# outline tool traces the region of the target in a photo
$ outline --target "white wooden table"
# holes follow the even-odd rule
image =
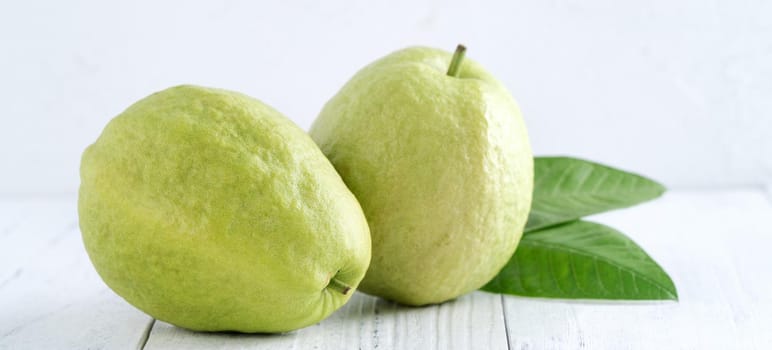
[[[678,287],[681,302],[595,302],[534,299],[477,292],[436,307],[409,308],[357,293],[345,307],[321,323],[292,333],[277,335],[210,334],[190,332],[150,318],[115,295],[104,285],[94,271],[83,248],[77,222],[75,196],[0,199],[0,349],[337,349],[772,349],[772,194],[762,189],[750,189],[671,192],[658,201],[626,210],[605,214],[594,219],[617,228],[634,238],[668,271]]]

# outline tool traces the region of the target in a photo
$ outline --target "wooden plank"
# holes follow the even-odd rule
[[[93,349],[136,348],[141,345],[142,337],[148,330],[150,318],[132,307],[111,292],[101,281],[91,265],[83,247],[77,223],[75,197],[0,200],[0,316],[0,349],[89,348]]]
[[[421,308],[409,308],[357,293],[344,308],[319,324],[283,335],[195,334],[158,321],[147,342],[148,349],[252,348],[281,349],[399,348],[404,349],[498,349],[507,347],[504,318],[511,349],[620,349],[677,348],[721,349],[725,348],[772,349],[772,333],[767,331],[772,321],[772,279],[768,278],[772,260],[768,256],[768,248],[772,242],[772,205],[763,191],[675,192],[654,203],[593,218],[619,229],[634,238],[670,273],[679,288],[681,302],[644,303],[581,302],[512,297],[477,292],[443,305]],[[0,349],[49,348],[141,348],[152,320],[110,292],[97,277],[83,249],[77,226],[74,197],[49,200],[0,200]]]
[[[20,324],[4,334],[0,338],[0,349],[77,349],[81,348],[96,349],[141,349],[152,326],[152,319],[135,309],[108,289],[91,296],[78,296],[78,300],[61,306],[53,306],[50,311],[38,317]]]
[[[768,251],[772,240],[772,209],[763,192],[747,190],[704,193],[696,192],[679,192],[667,195],[660,200],[646,205],[593,218],[625,232],[646,249],[671,275],[679,290],[680,302],[651,302],[647,303],[568,301],[523,298],[508,296],[503,299],[511,349],[729,349],[772,349],[772,336],[768,330],[772,322],[772,281],[769,277],[772,266]]]
[[[405,307],[373,297],[358,293],[340,310],[318,324],[297,331],[279,335],[212,334],[187,331],[158,321],[150,334],[146,349],[247,349],[251,348],[268,349],[410,349],[507,349],[500,295],[476,292],[451,302],[440,305],[418,308]]]

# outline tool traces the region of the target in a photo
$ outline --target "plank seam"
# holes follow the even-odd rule
[[[508,350],[512,350],[512,345],[510,342],[510,337],[509,330],[508,321],[505,302],[503,294],[500,294],[500,300],[502,308],[502,313],[504,320],[505,333],[507,345]]]
[[[139,350],[143,350],[145,347],[149,339],[152,330],[155,324],[156,320],[153,318],[148,324],[148,325],[145,329],[140,339],[140,341],[137,348]]]

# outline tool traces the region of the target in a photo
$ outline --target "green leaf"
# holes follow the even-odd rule
[[[525,230],[530,231],[578,219],[584,216],[627,207],[659,197],[665,190],[664,186],[647,178],[595,163],[579,159],[563,157],[535,157],[535,181],[532,207]]]
[[[671,279],[661,267],[636,244],[623,234],[609,227],[595,223],[583,221],[576,221],[529,233],[523,236],[515,254],[497,276],[481,289],[492,292],[537,297],[581,299],[656,300],[678,300],[677,291]]]

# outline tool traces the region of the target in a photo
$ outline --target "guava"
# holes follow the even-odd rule
[[[330,160],[361,204],[370,226],[372,241],[372,262],[360,287],[360,291],[411,305],[440,303],[479,288],[495,276],[513,254],[522,234],[530,207],[533,188],[533,159],[525,124],[515,100],[503,85],[477,63],[469,59],[464,60],[462,46],[455,56],[446,51],[422,47],[412,47],[395,52],[370,64],[356,73],[324,107],[310,130],[311,136]]]
[[[82,157],[78,208],[83,239],[89,257],[104,282],[123,299],[155,318],[187,329],[207,331],[278,332],[294,330],[320,321],[347,302],[362,278],[370,260],[370,239],[367,223],[360,206],[327,159],[303,130],[272,108],[248,96],[228,91],[187,85],[167,89],[144,98],[110,121],[95,143],[87,148]]]

